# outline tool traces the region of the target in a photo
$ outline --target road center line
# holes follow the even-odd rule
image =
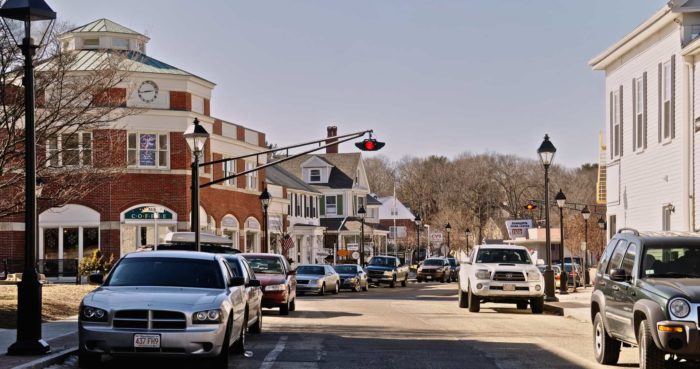
[[[261,363],[260,369],[271,369],[280,353],[284,350],[286,346],[286,342],[288,338],[287,336],[281,336],[273,350],[268,353],[265,357],[262,364]]]

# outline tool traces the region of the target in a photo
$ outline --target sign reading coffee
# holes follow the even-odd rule
[[[125,213],[125,220],[147,220],[158,219],[173,220],[173,214],[169,211],[163,209],[163,210],[159,212],[154,207],[150,206],[145,206],[143,207],[135,208]]]

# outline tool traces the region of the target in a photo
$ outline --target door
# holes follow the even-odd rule
[[[620,269],[628,247],[628,243],[624,240],[619,240],[614,250],[611,258],[604,273],[602,284],[604,287],[603,292],[606,298],[605,311],[606,323],[609,333],[617,337],[625,338],[625,332],[628,321],[627,316],[623,314],[620,302],[620,298],[621,282],[615,282],[610,279],[610,272],[614,269]]]
[[[633,309],[636,298],[636,293],[634,287],[636,283],[638,268],[636,267],[637,261],[638,248],[636,244],[630,243],[627,249],[620,268],[625,270],[626,275],[630,276],[630,280],[623,282],[614,282],[613,287],[614,305],[616,312],[620,315],[625,317],[627,321],[622,328],[622,333],[629,341],[636,342],[634,328]]]

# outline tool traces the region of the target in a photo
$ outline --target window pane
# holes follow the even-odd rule
[[[83,133],[82,136],[82,145],[83,149],[91,149],[92,147],[92,134],[90,133]]]
[[[137,164],[136,157],[137,157],[136,150],[129,150],[128,153],[128,165],[132,166]]]
[[[632,275],[634,265],[634,261],[636,256],[636,246],[633,244],[628,247],[628,248],[621,265],[621,268],[624,269],[627,275],[630,276]]]
[[[82,165],[86,165],[87,166],[92,165],[92,150],[86,149],[88,150],[83,150],[82,155]]]
[[[130,133],[128,137],[128,148],[131,149],[136,149],[137,147],[137,143],[136,145],[137,139],[137,134],[133,133]]]
[[[159,166],[164,167],[165,167],[169,164],[168,163],[167,151],[159,151]]]
[[[95,227],[93,228],[83,228],[83,257],[91,257],[93,253],[99,249],[99,228]]]
[[[79,237],[79,228],[63,228],[63,259],[78,259]]]
[[[168,136],[163,134],[159,135],[159,148],[162,150],[167,150],[168,148]]]
[[[44,252],[43,259],[58,259],[58,242],[59,228],[50,228],[48,229],[44,229]]]
[[[139,146],[140,150],[139,155],[139,165],[144,166],[156,166],[156,134],[141,134],[139,140]]]

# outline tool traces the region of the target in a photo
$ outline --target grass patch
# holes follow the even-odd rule
[[[87,293],[95,289],[95,286],[87,285],[79,285],[47,284],[42,287],[42,321],[51,321],[63,319],[77,315],[79,306],[82,299]],[[0,285],[0,328],[16,328],[17,288],[15,285]]]

